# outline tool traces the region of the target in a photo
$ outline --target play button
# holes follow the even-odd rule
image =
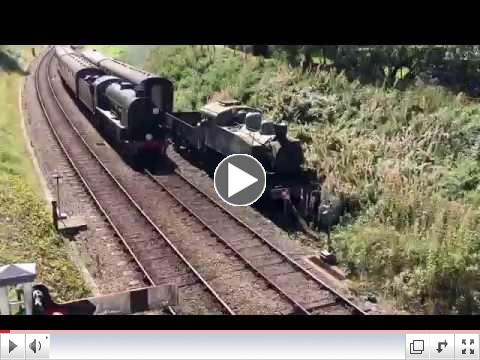
[[[222,160],[215,170],[214,179],[215,190],[222,200],[231,205],[236,206],[246,206],[250,205],[259,199],[262,195],[265,189],[266,183],[266,174],[264,168],[256,159],[249,155],[243,154],[236,154],[229,156]]]
[[[25,359],[25,334],[0,334],[0,358],[7,360],[21,360]]]
[[[18,347],[18,345],[17,345],[13,342],[10,340],[9,341],[9,353],[11,353],[14,349]]]

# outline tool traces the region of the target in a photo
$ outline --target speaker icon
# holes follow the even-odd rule
[[[33,351],[34,355],[36,352],[41,350],[41,342],[34,339],[29,345],[29,348]]]

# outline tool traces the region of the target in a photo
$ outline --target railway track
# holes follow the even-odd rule
[[[229,307],[218,295],[206,281],[177,249],[141,208],[97,156],[82,136],[62,107],[53,87],[51,70],[53,55],[51,49],[41,59],[35,75],[35,85],[38,99],[45,117],[55,138],[66,157],[104,217],[112,227],[135,263],[144,275],[146,282],[152,285],[156,285],[164,283],[174,283],[178,285],[180,292],[185,288],[194,286],[199,287],[197,297],[208,295],[211,305],[209,311],[226,314],[235,314]],[[177,313],[175,308],[170,308],[166,311],[172,314]]]
[[[194,184],[177,170],[170,176],[156,176],[145,169],[145,174],[173,199],[181,205],[188,214],[202,224],[205,230],[209,232],[216,240],[231,251],[254,272],[265,281],[286,300],[290,302],[296,313],[307,315],[316,314],[320,315],[335,314],[365,315],[365,312],[334,289],[330,287],[271,242],[265,238]]]
[[[283,302],[277,309],[272,305],[273,313],[321,314],[347,314],[364,315],[363,311],[310,272],[204,192],[199,189],[179,172],[171,175],[159,177],[148,173],[138,176],[138,186],[132,187],[131,183],[122,183],[92,149],[87,140],[88,135],[70,119],[56,95],[51,76],[52,56],[48,53],[42,60],[35,75],[38,98],[51,129],[62,150],[104,216],[144,275],[147,282],[152,285],[168,282],[174,282],[179,285],[180,295],[183,288],[195,286],[200,288],[198,296],[208,296],[212,312],[225,314],[248,313],[239,303],[249,297],[253,298],[258,295],[257,308],[266,298],[271,302]],[[202,245],[194,244],[194,239],[184,242],[158,224],[162,223],[156,215],[161,200],[164,207],[172,206],[170,217],[185,216],[192,225],[188,232],[201,234]],[[221,271],[246,277],[247,281],[258,283],[250,288],[235,288],[235,283],[228,287],[218,283]],[[196,254],[202,252],[214,260],[202,261]],[[178,310],[172,308],[165,310],[175,315]],[[243,298],[235,295],[242,292],[249,291]],[[43,73],[46,77],[41,81],[42,66],[46,68]],[[209,249],[189,249],[201,245]],[[147,200],[142,193],[148,193]],[[225,277],[222,282],[230,282]]]

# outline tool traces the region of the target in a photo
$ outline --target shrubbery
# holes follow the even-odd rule
[[[461,90],[480,97],[480,78],[479,63],[480,49],[479,45],[464,45],[460,46],[442,45],[424,45],[420,46],[400,45],[353,46],[349,45],[336,46],[312,45],[276,45],[270,47],[270,56],[280,58],[295,66],[301,65],[304,70],[319,66],[333,68],[340,72],[344,71],[350,80],[357,79],[364,83],[369,83],[387,87],[398,87],[402,88],[411,84],[419,77],[429,82],[441,84],[456,90]]]
[[[164,75],[174,80],[176,91],[176,109],[198,109],[214,93],[235,97],[249,104],[263,108],[276,119],[289,122],[291,132],[303,140],[309,164],[327,175],[326,187],[331,191],[359,202],[361,210],[357,218],[345,217],[332,236],[340,259],[356,280],[368,282],[368,287],[394,298],[398,305],[414,311],[471,313],[479,311],[478,287],[480,278],[478,266],[480,244],[479,203],[480,168],[478,162],[480,139],[480,112],[477,104],[471,103],[462,94],[456,95],[443,87],[422,85],[401,90],[362,84],[333,69],[305,72],[277,59],[265,59],[235,54],[230,50],[200,51],[199,47],[177,47],[173,49],[159,49],[152,52],[146,62],[148,70]]]

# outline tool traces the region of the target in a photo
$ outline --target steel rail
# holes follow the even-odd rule
[[[184,181],[199,193],[209,200],[212,204],[226,214],[230,218],[249,231],[253,235],[272,250],[281,256],[288,263],[299,271],[301,271],[305,278],[312,280],[318,285],[332,294],[350,308],[352,308],[355,315],[366,315],[366,312],[349,300],[343,295],[324,282],[307,269],[306,269],[275,245],[261,235],[249,225],[235,215],[216,200],[206,193],[182,174],[178,169],[175,169],[175,174],[177,175]],[[181,204],[206,227],[215,234],[217,238],[218,238],[243,259],[242,255],[237,252],[227,240],[223,239],[220,235],[207,224],[174,194],[163,184],[158,181],[148,170],[145,170],[146,174],[150,177]],[[298,309],[304,313],[309,313],[311,312],[296,301],[292,299],[293,304],[298,304]],[[284,291],[280,289],[281,293],[284,294],[290,298]],[[244,259],[249,265],[251,264],[248,260]],[[275,283],[273,287],[278,287]],[[255,268],[252,264],[251,268]]]

